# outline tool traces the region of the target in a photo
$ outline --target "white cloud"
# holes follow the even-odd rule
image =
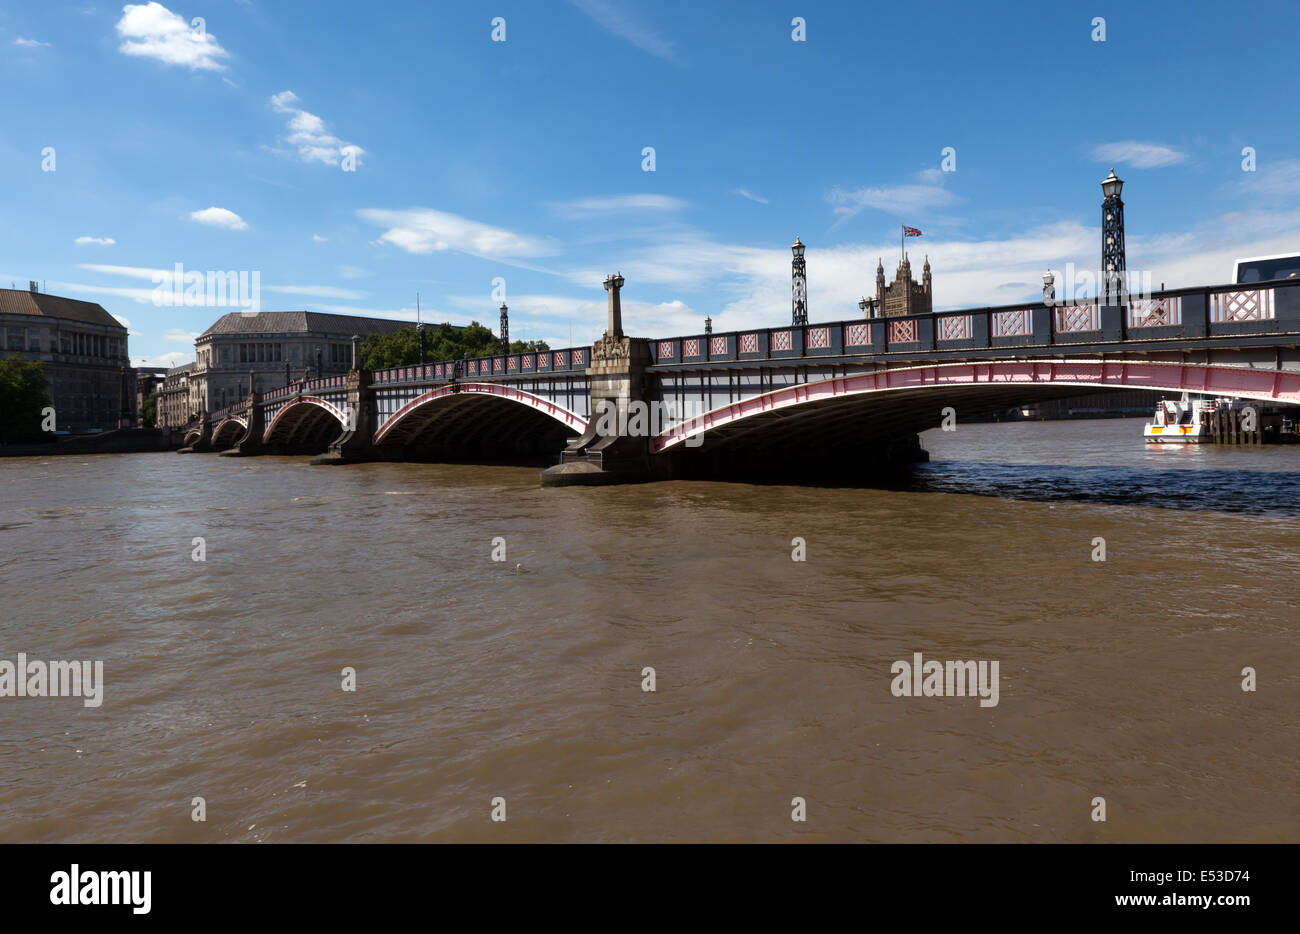
[[[1300,160],[1283,160],[1269,163],[1254,173],[1242,173],[1242,180],[1231,186],[1235,193],[1261,195],[1273,201],[1281,199],[1292,199],[1300,196]]]
[[[573,5],[597,22],[605,30],[628,41],[645,52],[670,61],[674,58],[673,44],[625,9],[621,9],[607,0],[569,0]]]
[[[168,329],[163,335],[161,339],[165,342],[176,342],[188,344],[193,344],[200,335],[200,332],[188,331],[176,328]]]
[[[177,65],[195,71],[207,70],[222,71],[226,68],[218,60],[229,55],[212,34],[193,27],[181,16],[153,0],[145,5],[129,4],[123,8],[123,15],[116,25],[116,31],[122,40],[118,50],[128,55],[151,58],[169,65]]]
[[[368,293],[322,285],[299,285],[273,286],[263,285],[261,290],[276,293],[348,300],[358,300],[366,297]]]
[[[62,292],[95,296],[107,296],[126,299],[142,304],[152,304],[155,293],[153,288],[130,288],[103,286],[64,282],[52,282],[48,284]]]
[[[769,204],[768,199],[757,195],[744,188],[737,188],[734,193],[749,200],[762,204]]]
[[[273,95],[269,100],[275,112],[289,116],[288,132],[283,140],[297,151],[298,157],[305,162],[319,162],[330,165],[338,165],[345,156],[352,155],[356,164],[360,166],[365,150],[359,146],[342,141],[327,130],[325,122],[319,117],[296,106],[301,101],[292,91],[287,90]]]
[[[629,194],[625,195],[587,198],[550,204],[551,209],[556,215],[566,219],[588,219],[596,217],[635,212],[664,211],[676,211],[688,208],[690,203],[678,198],[655,194]]]
[[[551,293],[520,293],[510,297],[511,334],[516,339],[545,339],[555,348],[570,346],[569,329],[571,325],[573,346],[588,344],[602,333],[606,321],[607,303],[603,292],[599,297],[581,298]],[[638,335],[665,335],[703,331],[703,315],[681,300],[654,302],[627,297],[625,292],[622,307],[625,330]],[[461,310],[464,318],[474,318],[495,329],[496,313],[481,296],[454,296],[448,299],[449,303]],[[558,337],[541,337],[551,333]]]
[[[244,220],[237,214],[224,208],[212,206],[208,208],[191,212],[189,218],[198,223],[230,230],[245,230],[248,226]]]
[[[848,190],[835,186],[823,198],[833,206],[834,213],[843,217],[852,217],[867,207],[898,216],[917,213],[951,204],[959,200],[953,193],[938,185],[916,184],[904,184],[892,186],[870,187]]]
[[[312,237],[313,241],[319,243],[327,242],[327,238],[321,236],[317,234],[313,234]]]
[[[178,351],[146,357],[138,358],[133,362],[133,366],[140,367],[165,367],[170,368],[191,362],[194,356],[192,351],[188,353]]]
[[[116,244],[113,238],[104,237],[78,236],[74,242],[78,245],[92,245],[110,246]]]
[[[153,280],[156,275],[172,276],[172,270],[165,270],[142,267],[100,264],[78,263],[78,268],[107,274],[147,280]]]
[[[342,264],[337,267],[338,275],[343,278],[350,279],[357,279],[370,277],[373,274],[368,270],[359,267],[346,264]]]
[[[1180,150],[1159,144],[1130,140],[1101,144],[1094,147],[1091,154],[1094,161],[1105,163],[1124,164],[1137,168],[1157,168],[1182,163],[1188,161],[1188,155]]]
[[[450,250],[492,259],[544,256],[553,251],[541,241],[456,215],[427,208],[412,208],[403,210],[362,209],[357,212],[359,217],[376,226],[389,228],[377,239],[381,243],[389,243],[411,254],[428,254]]]
[[[31,48],[50,47],[51,43],[28,38],[18,37],[12,41],[11,45],[23,48]]]

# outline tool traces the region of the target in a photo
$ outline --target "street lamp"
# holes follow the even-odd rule
[[[1112,167],[1107,178],[1103,180],[1102,184],[1104,197],[1108,198],[1113,197],[1119,197],[1122,191],[1123,181],[1116,176]]]
[[[706,316],[705,323],[705,334],[712,334],[712,322],[710,316]]]
[[[317,365],[316,369],[318,377],[323,374],[322,361],[322,351],[320,345],[315,345]]]
[[[1102,271],[1105,293],[1104,304],[1109,305],[1122,302],[1126,267],[1123,204],[1120,196],[1124,182],[1115,175],[1113,167],[1107,178],[1102,181],[1103,194],[1102,259]]]
[[[807,325],[807,302],[805,252],[805,246],[797,236],[792,248],[792,325],[797,327]]]

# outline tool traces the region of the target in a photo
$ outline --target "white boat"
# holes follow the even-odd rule
[[[1149,443],[1208,443],[1213,442],[1209,414],[1222,406],[1230,404],[1230,400],[1200,397],[1192,399],[1185,392],[1179,401],[1163,400],[1157,404],[1153,419],[1144,426],[1144,440]]]

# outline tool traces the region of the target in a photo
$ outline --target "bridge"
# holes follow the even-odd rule
[[[542,473],[545,484],[583,484],[726,475],[865,476],[926,459],[916,434],[938,425],[946,407],[962,418],[1005,410],[1011,406],[1109,390],[1145,389],[1233,396],[1275,405],[1300,405],[1300,279],[1163,291],[1117,303],[1036,303],[652,339],[623,334],[619,276],[610,276],[606,332],[595,345],[440,362],[370,372],[359,367],[359,338],[353,338],[353,367],[347,375],[294,383],[208,415],[185,428],[186,451],[214,450],[226,455],[312,454],[314,463],[339,464],[380,459],[476,461],[548,458],[557,463]]]

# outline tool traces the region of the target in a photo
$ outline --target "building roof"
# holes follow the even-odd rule
[[[83,323],[110,327],[126,331],[125,327],[99,304],[26,290],[10,289],[0,289],[0,314],[9,314],[58,318]]]
[[[237,312],[228,313],[217,320],[198,339],[218,335],[285,333],[321,333],[347,336],[391,333],[403,328],[415,327],[413,322],[386,319],[303,311],[262,312],[254,315]]]

